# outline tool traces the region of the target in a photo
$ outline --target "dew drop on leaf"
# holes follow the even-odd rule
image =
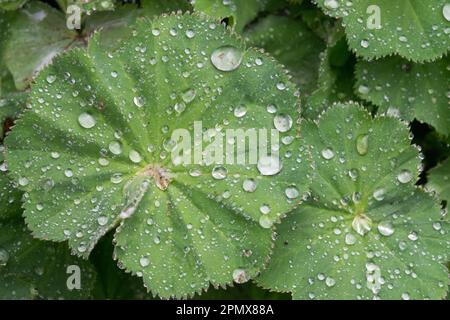
[[[378,229],[379,233],[383,235],[384,236],[391,236],[394,232],[395,230],[393,226],[390,222],[386,221],[387,222],[380,222],[378,225]]]
[[[188,104],[194,100],[196,96],[196,91],[193,89],[189,89],[185,91],[184,91],[181,97],[184,102]]]
[[[348,245],[354,245],[356,242],[356,238],[353,234],[349,233],[347,235],[346,233],[345,239],[345,243]]]
[[[257,186],[256,182],[252,179],[245,179],[243,183],[243,190],[247,192],[253,192],[255,191]]]
[[[333,10],[335,10],[339,8],[339,2],[336,0],[325,0],[324,4],[326,8]]]
[[[328,160],[332,159],[335,155],[332,149],[328,148],[326,148],[322,150],[321,154],[324,159]]]
[[[9,258],[9,254],[5,249],[1,248],[0,248],[0,267],[5,266],[8,262]]]
[[[276,129],[281,132],[285,132],[289,131],[292,127],[293,122],[292,118],[288,115],[284,114],[279,114],[275,116],[273,122]]]
[[[236,283],[241,284],[246,282],[249,281],[250,278],[246,271],[243,269],[235,269],[233,272],[233,281]]]
[[[247,110],[245,106],[244,105],[241,105],[237,106],[234,110],[234,114],[237,118],[241,118],[241,117],[245,116],[245,115],[247,112]]]
[[[397,179],[399,182],[404,184],[410,182],[412,179],[412,175],[410,171],[408,170],[403,170],[397,175]]]
[[[212,176],[214,179],[221,180],[226,178],[227,174],[227,170],[225,167],[221,166],[215,166],[212,171]]]
[[[300,196],[299,191],[295,186],[289,186],[291,187],[286,188],[285,193],[286,197],[290,199],[294,199]]]
[[[139,96],[135,96],[133,99],[134,104],[139,108],[143,107],[144,103],[144,99],[143,98]]]
[[[380,201],[382,201],[384,199],[385,191],[383,188],[379,188],[381,189],[378,189],[373,192],[373,196],[375,200]]]
[[[49,75],[46,77],[46,81],[50,84],[51,84],[56,80],[56,76],[54,75]]]
[[[448,4],[445,4],[442,11],[443,13],[444,18],[448,21],[450,22],[450,3],[446,3]]]
[[[91,115],[89,113],[83,112],[85,113],[81,113],[78,118],[78,121],[81,127],[88,129],[92,128],[95,126],[96,122],[95,118]]]
[[[142,157],[141,157],[140,153],[135,150],[131,150],[129,153],[129,159],[134,163],[140,163],[142,161]]]
[[[363,214],[359,214],[353,219],[352,224],[352,228],[359,234],[363,236],[368,232],[371,230],[372,222],[370,218]]]
[[[272,227],[273,223],[272,219],[268,216],[267,215],[263,215],[259,218],[259,222],[260,226],[267,229]]]
[[[368,140],[369,136],[366,134],[362,134],[364,135],[359,135],[356,140],[356,147],[358,154],[362,155],[362,156],[367,154],[368,150]]]
[[[143,258],[142,256],[139,260],[140,265],[143,267],[147,267],[149,265],[150,261],[148,257],[144,256]]]
[[[112,141],[109,145],[109,150],[115,155],[120,155],[122,152],[122,146],[120,142],[116,141]]]
[[[264,156],[260,157],[257,163],[257,168],[259,172],[263,175],[267,176],[274,175],[280,172],[282,168],[282,164],[279,157],[277,157],[272,155],[270,156]]]
[[[218,70],[223,71],[232,71],[238,68],[242,62],[243,56],[242,52],[238,49],[232,46],[223,46],[214,50],[211,56],[211,62]]]

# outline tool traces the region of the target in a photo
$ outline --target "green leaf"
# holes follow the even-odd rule
[[[241,40],[233,36],[219,23],[193,15],[170,15],[152,21],[142,20],[135,25],[133,35],[116,52],[105,52],[95,36],[87,50],[76,49],[56,59],[54,63],[40,73],[33,88],[30,100],[31,110],[26,111],[6,140],[8,165],[15,180],[22,180],[22,189],[30,194],[25,203],[26,222],[36,236],[57,241],[69,240],[70,247],[80,255],[87,256],[98,240],[108,231],[120,225],[115,235],[115,256],[124,268],[142,277],[146,286],[162,297],[191,295],[208,287],[209,283],[222,286],[235,281],[242,282],[256,275],[269,257],[272,244],[272,224],[298,204],[309,185],[309,160],[296,135],[298,112],[298,92],[284,71],[272,58],[255,50],[246,48]],[[202,121],[201,127],[209,132],[203,150],[213,141],[219,141],[226,129],[263,129],[279,132],[282,143],[273,145],[279,150],[282,170],[275,166],[275,155],[260,158],[258,164],[219,164],[207,159],[201,164],[179,164],[171,151],[180,143],[171,139],[173,131],[183,128],[193,137],[194,121]],[[257,144],[242,149],[247,159]],[[35,209],[39,203],[44,207],[41,211]]]
[[[427,189],[431,190],[435,192],[439,195],[439,198],[446,202],[448,207],[450,200],[450,158],[449,158],[434,168],[430,170],[428,174],[428,178]]]
[[[32,2],[23,9],[19,11],[11,13],[6,17],[7,25],[9,32],[9,36],[3,39],[3,59],[6,66],[12,74],[18,90],[24,90],[30,83],[36,74],[57,55],[77,43],[77,33],[67,29],[64,15],[59,11],[41,2]]]
[[[160,15],[163,13],[168,13],[175,12],[180,10],[185,11],[191,10],[192,8],[188,1],[182,0],[173,0],[169,1],[163,0],[141,0],[140,2],[142,7],[141,11],[141,15],[148,17],[152,17]]]
[[[450,134],[450,110],[448,104],[448,80],[450,76],[450,58],[448,57],[432,63],[420,64],[411,63],[399,57],[392,57],[371,62],[359,61],[356,67],[356,93],[362,98],[378,106],[380,112],[385,112],[392,115],[399,116],[403,119],[411,121],[415,118],[420,121],[428,123],[435,127],[437,131],[446,135]]]
[[[29,0],[0,0],[0,10],[16,10],[23,6]]]
[[[55,299],[89,299],[95,277],[95,272],[89,263],[71,255],[65,244],[56,244],[33,239],[19,214],[5,219],[0,212],[0,299],[32,299],[36,298]],[[69,278],[73,272],[67,267],[76,265],[80,271],[80,289],[75,288],[69,289],[67,283],[72,284]]]
[[[305,106],[302,111],[302,115],[308,119],[315,119],[325,110],[326,110],[335,103],[348,101],[357,99],[353,92],[354,77],[353,72],[355,64],[355,59],[349,52],[346,42],[339,31],[333,31],[341,35],[330,36],[333,40],[321,55],[321,60],[319,69],[318,86],[307,99]]]
[[[450,45],[450,37],[448,37],[448,25],[450,17],[444,13],[448,11],[448,0],[430,0],[426,1],[416,0],[400,0],[396,1],[386,0],[363,0],[350,2],[346,0],[315,0],[320,7],[330,16],[341,18],[346,31],[349,46],[357,55],[368,59],[377,58],[393,54],[398,54],[409,60],[418,61],[425,61],[436,60],[446,53]]]
[[[63,0],[64,4],[66,8],[71,5],[75,5],[82,9],[82,11],[87,13],[89,15],[95,12],[109,11],[114,10],[116,4],[116,0],[87,0],[89,1],[83,0]]]
[[[193,4],[195,11],[203,12],[218,19],[229,18],[229,25],[233,27],[238,32],[242,32],[245,26],[250,22],[257,17],[259,11],[263,10],[267,4],[268,0],[248,0],[244,1],[234,0],[196,0]]]
[[[279,234],[270,263],[257,282],[273,290],[292,292],[295,299],[371,299],[377,297],[384,299],[444,299],[447,290],[448,274],[446,266],[449,250],[448,221],[443,221],[438,203],[428,194],[414,186],[420,168],[419,151],[411,144],[407,126],[394,118],[380,116],[373,119],[367,111],[354,104],[342,105],[338,104],[324,113],[317,122],[308,121],[302,128],[305,144],[311,146],[316,172],[311,189],[311,197],[286,218],[276,230]]]
[[[245,33],[245,36],[251,45],[262,48],[271,54],[279,61],[287,67],[293,77],[293,81],[299,86],[301,92],[304,97],[308,96],[317,84],[318,71],[320,59],[319,55],[325,48],[323,41],[308,30],[305,24],[300,21],[294,20],[287,17],[273,16],[269,16],[260,20]]]

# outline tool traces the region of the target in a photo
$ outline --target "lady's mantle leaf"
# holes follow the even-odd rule
[[[299,87],[303,97],[308,96],[317,84],[317,72],[320,60],[319,56],[325,47],[323,41],[308,29],[304,23],[287,17],[273,16],[269,16],[262,19],[244,34],[252,46],[263,48],[272,55],[279,61],[285,65],[293,76],[293,80]]]
[[[450,73],[450,58],[446,57],[436,62],[421,64],[411,63],[398,57],[391,57],[371,62],[361,61],[357,63],[356,78],[357,76],[356,90],[358,95],[380,107],[380,111],[412,121],[414,118],[432,125],[440,132],[446,135],[450,133],[449,85]]]
[[[279,234],[272,259],[267,270],[258,279],[261,284],[274,290],[290,291],[296,299],[371,299],[377,297],[384,299],[438,299],[446,296],[448,273],[445,265],[449,251],[448,222],[443,220],[438,203],[429,195],[414,186],[420,166],[419,153],[411,144],[407,127],[394,118],[382,117],[372,119],[366,111],[354,105],[337,105],[323,114],[317,123],[309,122],[302,127],[306,144],[311,145],[317,173],[313,181],[311,198],[285,219],[277,230]]]
[[[360,56],[367,58],[376,58],[396,53],[409,60],[418,61],[424,61],[435,60],[447,52],[450,45],[449,28],[450,14],[448,0],[399,0],[395,1],[387,0],[361,0],[357,1],[339,0],[315,0],[326,13],[334,17],[342,18],[350,47]]]
[[[114,53],[106,52],[94,37],[86,52],[78,49],[56,59],[54,64],[42,71],[33,87],[30,102],[32,108],[25,113],[7,139],[8,157],[11,173],[29,195],[25,203],[27,223],[37,237],[59,241],[68,240],[71,248],[80,255],[87,256],[101,236],[121,224],[115,236],[117,257],[123,267],[143,277],[146,286],[162,297],[191,295],[213,284],[224,285],[232,281],[243,282],[256,275],[268,258],[271,248],[272,224],[299,203],[309,184],[308,162],[296,136],[298,93],[283,70],[269,57],[254,50],[245,48],[242,42],[229,34],[220,24],[196,16],[175,15],[137,23],[131,37]],[[181,143],[171,138],[176,129],[186,129],[182,132],[191,135],[190,148],[199,124],[204,131],[203,151],[213,140],[233,148],[242,142],[230,137],[220,138],[227,129],[261,129],[263,133],[269,130],[279,133],[281,142],[273,144],[269,156],[259,157],[258,165],[252,164],[235,164],[222,164],[204,158],[202,164],[179,164],[180,157],[170,155]],[[258,144],[253,143],[240,152],[247,160]],[[276,150],[279,150],[281,166],[277,166]],[[259,141],[267,141],[259,132]],[[194,142],[197,149],[201,140]]]
[[[449,205],[450,197],[450,162],[449,158],[443,162],[436,167],[430,170],[428,174],[428,179],[427,188],[438,193],[440,199],[447,202],[447,206]]]
[[[0,10],[15,10],[23,6],[28,0],[0,0]]]
[[[31,299],[35,298],[58,299],[70,299],[89,298],[95,277],[95,273],[89,262],[83,260],[70,255],[70,252],[65,244],[57,244],[33,239],[26,227],[20,215],[20,209],[6,219],[0,211],[0,299]],[[79,283],[76,278],[79,274]]]

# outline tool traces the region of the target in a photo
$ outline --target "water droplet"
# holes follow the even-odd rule
[[[285,189],[285,195],[290,199],[294,199],[298,197],[299,197],[299,191],[295,186],[291,186]]]
[[[73,177],[73,171],[70,169],[66,169],[64,173],[65,176],[69,178]]]
[[[184,92],[183,92],[181,96],[183,101],[188,104],[194,100],[196,96],[196,91],[193,89],[189,89]]]
[[[450,3],[446,3],[448,4],[445,4],[442,11],[443,13],[444,18],[448,21],[450,21]]]
[[[286,85],[282,82],[280,82],[276,84],[276,86],[278,90],[282,91],[286,89]]]
[[[385,194],[385,190],[381,188],[379,189],[378,189],[373,192],[373,196],[375,200],[380,201],[382,201],[384,198]]]
[[[328,148],[324,149],[323,149],[321,153],[323,158],[327,160],[328,160],[332,159],[335,155],[332,149]]]
[[[235,283],[241,284],[249,281],[250,279],[249,275],[247,273],[244,269],[235,269],[232,276]]]
[[[364,135],[359,135],[356,140],[356,147],[358,154],[362,155],[362,156],[367,154],[368,150],[368,140],[369,136],[366,134],[362,134]]]
[[[94,127],[96,123],[96,121],[94,117],[88,113],[81,113],[78,118],[78,121],[80,125],[84,128],[89,129]]]
[[[125,196],[125,204],[120,214],[120,218],[123,219],[129,218],[136,210],[139,204],[146,193],[150,185],[149,177],[145,176],[136,176],[131,180],[126,183],[123,189],[123,192]]]
[[[129,159],[134,163],[140,163],[142,161],[142,157],[141,157],[140,153],[135,150],[130,150],[129,155]]]
[[[292,127],[293,122],[292,118],[288,115],[284,114],[279,114],[275,116],[273,122],[276,129],[281,132],[285,132],[289,131]]]
[[[152,34],[155,36],[159,36],[160,34],[160,30],[156,28],[154,29],[152,29]]]
[[[408,239],[412,241],[417,241],[418,239],[418,234],[414,231],[410,232],[408,235]]]
[[[262,215],[259,220],[259,222],[260,226],[267,229],[272,227],[273,223],[272,219],[270,217],[266,215]]]
[[[51,157],[54,159],[58,159],[60,156],[61,155],[57,152],[51,152]]]
[[[181,113],[186,109],[186,104],[183,102],[179,102],[181,103],[176,103],[174,107],[174,110],[178,113],[180,114]]]
[[[433,226],[432,224],[434,230],[438,231],[441,230],[442,227],[440,223],[439,222],[435,222],[434,224],[433,222]]]
[[[367,95],[370,91],[369,87],[365,85],[361,85],[358,87],[358,91],[360,94]]]
[[[334,286],[336,282],[333,278],[329,277],[328,276],[325,280],[326,285],[329,287],[330,287]]]
[[[221,180],[226,178],[227,174],[227,170],[225,167],[221,166],[215,166],[212,171],[212,175],[214,179]]]
[[[28,185],[29,181],[26,177],[20,177],[18,181],[18,182],[20,186],[24,186]]]
[[[191,39],[195,36],[195,32],[193,30],[189,29],[188,29],[185,34],[186,34],[186,36],[190,39]]]
[[[139,262],[142,267],[147,267],[149,265],[150,261],[148,257],[144,256],[140,258]]]
[[[268,214],[271,210],[269,206],[265,204],[260,207],[260,212],[263,214]]]
[[[266,156],[260,157],[260,158],[257,163],[257,168],[259,172],[263,175],[267,176],[274,175],[280,172],[282,168],[282,164],[279,157],[271,155],[272,156]]]
[[[108,217],[104,216],[100,216],[97,220],[98,224],[101,226],[102,226],[106,225],[108,221]]]
[[[135,96],[133,99],[134,104],[139,108],[143,107],[144,103],[144,99],[143,98],[139,96]]]
[[[412,179],[412,175],[410,171],[408,170],[403,170],[397,175],[397,179],[399,182],[404,184],[410,182]]]
[[[109,149],[111,152],[112,153],[116,155],[120,155],[122,152],[122,147],[121,143],[117,141],[114,141],[109,144]]]
[[[117,78],[118,74],[116,71],[112,71],[111,74],[111,75],[113,78]]]
[[[224,46],[218,48],[214,50],[211,56],[211,62],[218,70],[223,71],[232,71],[238,68],[242,62],[243,56],[242,52],[238,49],[234,47],[230,46]]]
[[[378,231],[384,236],[391,236],[394,232],[395,230],[392,224],[391,223],[386,221],[387,222],[380,222],[378,225]]]
[[[370,218],[363,214],[356,215],[352,222],[352,228],[359,234],[363,236],[368,232],[371,230],[372,222]]]
[[[123,179],[122,174],[118,173],[114,173],[111,177],[110,181],[115,184],[117,184],[121,183]]]
[[[402,293],[401,297],[403,301],[404,300],[410,300],[410,297],[408,293]]]
[[[8,252],[4,249],[0,248],[0,267],[4,266],[8,263],[9,257],[9,256]]]
[[[274,114],[277,111],[277,107],[275,105],[271,104],[269,104],[266,109],[268,113]]]
[[[234,110],[234,115],[239,118],[244,117],[247,112],[247,110],[245,106],[244,105],[241,105],[237,106]]]
[[[324,5],[325,7],[329,9],[336,10],[338,7],[339,9],[339,4],[337,0],[325,0]]]
[[[345,238],[345,242],[347,245],[351,245],[355,244],[357,239],[356,238],[353,234],[349,233],[347,234],[346,234]]]
[[[50,84],[51,84],[56,80],[56,76],[54,75],[49,75],[46,77],[46,81]]]
[[[369,41],[365,39],[362,39],[360,43],[361,47],[366,48],[370,47],[369,46]]]
[[[252,179],[245,179],[243,183],[243,187],[244,191],[249,192],[253,192],[255,191],[257,186],[256,182]]]

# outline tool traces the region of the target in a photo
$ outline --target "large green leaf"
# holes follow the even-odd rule
[[[245,48],[243,43],[214,21],[190,15],[172,15],[156,19],[152,22],[145,20],[138,22],[131,37],[114,53],[105,51],[95,36],[86,51],[77,49],[56,59],[52,65],[41,72],[32,90],[30,101],[31,109],[24,113],[7,139],[7,157],[12,175],[29,195],[25,203],[26,222],[37,237],[59,241],[68,240],[71,248],[80,255],[87,256],[101,236],[120,224],[115,236],[115,255],[122,267],[142,277],[146,286],[161,297],[193,295],[212,284],[224,285],[233,281],[242,282],[256,275],[269,257],[272,244],[272,224],[299,203],[309,184],[308,159],[297,138],[298,92],[284,71],[272,58],[255,50]],[[203,149],[228,129],[253,129],[273,130],[280,134],[281,144],[272,145],[272,155],[260,157],[257,164],[225,164],[207,160],[200,164],[180,165],[170,152],[179,144],[171,138],[173,130],[184,128],[193,136],[194,121],[202,121],[202,128],[209,129]],[[256,145],[247,146],[242,152],[246,159]],[[277,165],[275,152],[278,148],[282,167]],[[227,138],[226,145],[236,145],[239,141]]]
[[[450,73],[450,58],[446,57],[436,62],[421,64],[411,63],[399,57],[391,57],[371,62],[359,61],[356,66],[356,93],[362,98],[371,102],[380,107],[380,111],[411,121],[415,118],[420,121],[428,123],[435,127],[438,131],[447,135],[450,133],[450,111],[448,103],[448,96]]]
[[[261,284],[274,290],[292,292],[295,299],[370,299],[374,298],[391,299],[444,299],[447,290],[448,274],[446,266],[450,245],[448,233],[449,221],[443,221],[439,205],[431,196],[414,186],[420,167],[419,153],[415,147],[411,146],[408,127],[396,119],[387,117],[371,118],[369,113],[356,105],[338,105],[323,114],[317,122],[308,122],[303,125],[302,130],[306,144],[311,146],[316,172],[311,189],[311,198],[287,217],[277,229],[278,235],[273,256],[267,269],[258,279]]]
[[[29,0],[0,0],[0,10],[15,10],[23,6]]]
[[[286,17],[276,16],[269,16],[260,20],[245,33],[245,36],[251,45],[262,48],[271,54],[279,61],[287,67],[293,77],[293,81],[299,86],[301,93],[304,97],[308,96],[317,84],[318,71],[320,59],[319,55],[325,48],[323,41],[308,29],[305,24],[300,21]]]
[[[440,199],[446,202],[448,207],[450,199],[450,158],[449,158],[428,172],[428,180],[427,187],[428,189],[438,193]]]
[[[445,54],[450,46],[449,25],[450,18],[447,0],[399,0],[395,1],[389,0],[361,0],[357,1],[339,0],[315,0],[326,13],[334,17],[342,18],[350,48],[358,55],[367,58],[376,58],[396,53],[409,60],[418,61],[435,60]]]

